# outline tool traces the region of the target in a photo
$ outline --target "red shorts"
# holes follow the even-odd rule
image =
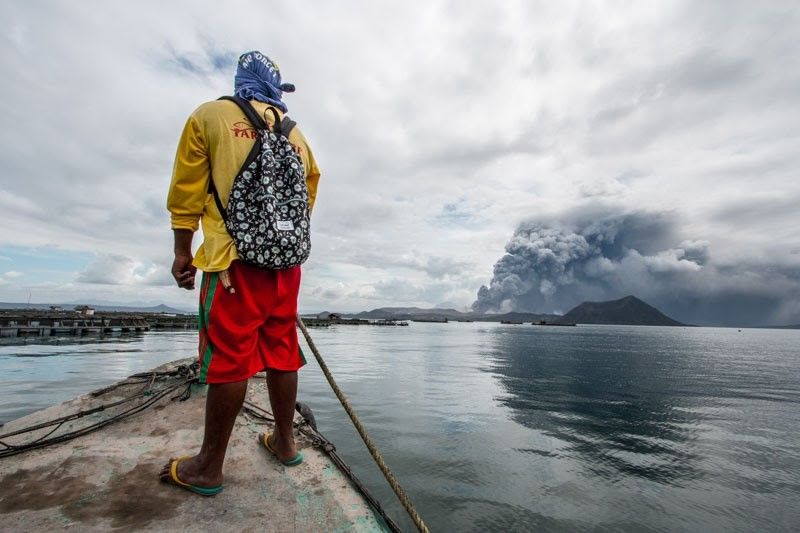
[[[199,337],[200,383],[227,383],[245,380],[266,368],[282,371],[295,371],[306,363],[298,344],[296,326],[297,304],[301,274],[300,266],[284,270],[265,270],[234,261],[228,270],[235,293],[231,294],[223,288],[218,272],[203,273],[200,295]]]

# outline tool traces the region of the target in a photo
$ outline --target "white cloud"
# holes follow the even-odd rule
[[[0,274],[0,286],[13,286],[19,284],[19,280],[24,274],[18,271],[7,271]]]
[[[315,150],[323,172],[313,223],[314,251],[304,276],[303,302],[316,308],[391,305],[398,299],[430,305],[443,301],[469,304],[520,220],[560,213],[588,201],[614,200],[625,208],[679,213],[684,238],[709,240],[716,256],[779,260],[800,247],[798,212],[788,207],[771,217],[749,208],[746,222],[727,211],[756,197],[800,199],[800,185],[795,175],[800,159],[800,49],[797,45],[798,12],[792,2],[641,3],[558,3],[400,2],[315,4],[250,2],[228,8],[213,2],[61,3],[15,3],[6,7],[0,27],[0,64],[7,75],[0,90],[0,207],[5,217],[0,246],[54,246],[98,254],[96,261],[76,275],[74,285],[48,288],[53,296],[82,287],[106,298],[141,294],[175,303],[189,300],[190,294],[167,287],[171,237],[164,205],[175,146],[185,117],[200,103],[231,91],[234,57],[242,51],[258,47],[279,61],[285,78],[299,88],[285,100]],[[654,258],[652,268],[690,268],[676,256]],[[14,296],[4,284],[0,300]]]
[[[173,286],[175,283],[169,271],[158,264],[144,264],[126,256],[115,254],[105,254],[96,257],[83,272],[79,273],[76,281],[83,283],[106,285],[140,285],[163,286]]]

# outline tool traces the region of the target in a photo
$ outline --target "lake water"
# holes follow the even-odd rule
[[[778,330],[588,326],[565,328],[479,323],[413,324],[406,328],[341,326],[311,331],[332,372],[386,458],[433,531],[787,531],[800,529],[800,330]],[[178,357],[193,355],[195,340],[193,332],[169,332],[78,342],[0,345],[0,421],[74,397]],[[321,430],[403,527],[413,530],[308,352],[310,363],[302,372],[299,399],[312,405]]]

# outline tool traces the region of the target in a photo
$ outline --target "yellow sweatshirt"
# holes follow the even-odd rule
[[[232,261],[239,258],[235,246],[225,227],[212,195],[207,193],[211,174],[223,205],[227,204],[233,181],[253,146],[256,133],[238,106],[234,102],[222,100],[204,103],[191,114],[182,133],[177,150],[167,203],[173,229],[187,229],[195,232],[202,221],[204,240],[195,255],[193,263],[200,270],[214,272],[226,270]],[[309,210],[314,206],[320,173],[313,155],[300,129],[296,127],[290,132],[289,141],[299,153],[305,170],[309,194]],[[272,126],[274,120],[271,112],[267,111],[269,105],[258,101],[251,101],[256,111]],[[282,118],[283,114],[279,109],[274,108]]]

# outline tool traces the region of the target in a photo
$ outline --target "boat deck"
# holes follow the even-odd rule
[[[386,531],[385,525],[347,479],[321,450],[315,448],[306,436],[296,435],[298,445],[306,459],[297,467],[283,467],[257,443],[257,435],[272,425],[242,412],[237,419],[226,457],[224,491],[215,497],[203,497],[158,481],[158,472],[170,457],[189,454],[198,449],[202,439],[205,387],[194,385],[191,397],[185,401],[174,400],[175,393],[166,396],[142,412],[76,439],[0,459],[0,531],[41,531],[70,528],[79,531],[106,531],[116,529],[148,531]],[[139,383],[112,389],[98,397],[88,395],[15,420],[0,428],[1,434],[124,398],[142,387]],[[253,378],[250,383],[247,400],[269,411],[265,380]],[[105,410],[65,424],[59,431],[66,431],[109,416]],[[35,433],[2,439],[7,445],[29,442],[53,429],[48,427]]]

